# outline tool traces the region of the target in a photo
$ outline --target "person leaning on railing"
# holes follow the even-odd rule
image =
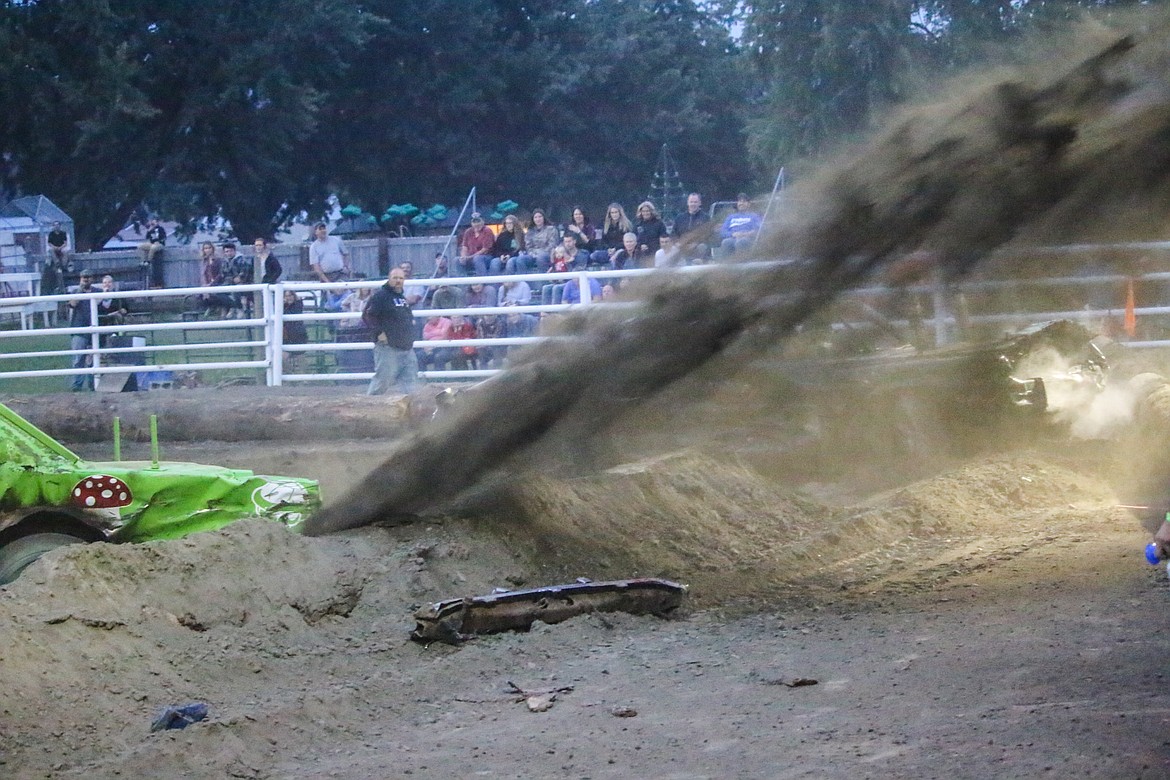
[[[91,325],[89,300],[73,299],[68,301],[69,323],[70,328],[85,328]],[[75,374],[72,379],[71,390],[75,392],[94,389],[93,374]],[[83,333],[75,333],[70,336],[70,349],[74,351],[86,350],[90,347],[91,336]],[[80,275],[79,282],[76,292],[81,293],[93,292],[92,280],[93,272],[89,270],[83,270]],[[85,368],[90,365],[91,356],[87,354],[74,354],[72,360],[71,367],[75,369]]]

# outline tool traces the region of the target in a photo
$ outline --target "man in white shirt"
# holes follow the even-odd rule
[[[333,282],[350,275],[349,260],[348,254],[341,239],[336,236],[329,236],[326,223],[318,223],[315,227],[315,240],[310,244],[309,261],[312,270],[322,282]]]

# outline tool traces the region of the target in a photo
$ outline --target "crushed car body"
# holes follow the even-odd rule
[[[494,593],[486,596],[456,598],[435,603],[415,612],[416,626],[410,637],[416,641],[425,642],[441,641],[455,643],[473,635],[528,629],[536,621],[554,624],[581,614],[621,611],[636,615],[665,616],[679,608],[688,588],[684,585],[657,577],[602,582],[582,581],[576,583]]]

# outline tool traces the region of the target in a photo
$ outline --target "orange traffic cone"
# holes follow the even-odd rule
[[[1124,313],[1124,332],[1130,338],[1134,338],[1136,334],[1135,292],[1135,286],[1134,281],[1131,277],[1127,282],[1125,310]]]

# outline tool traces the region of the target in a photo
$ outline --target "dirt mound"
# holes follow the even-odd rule
[[[493,700],[496,683],[543,664],[540,647],[590,642],[599,631],[629,630],[622,618],[556,626],[556,640],[511,635],[479,640],[457,650],[424,649],[407,642],[411,612],[424,602],[512,587],[646,575],[667,576],[692,585],[692,606],[742,606],[767,597],[774,610],[835,603],[868,592],[925,587],[992,559],[1014,556],[1059,529],[1066,534],[1098,519],[1108,491],[1096,480],[1034,457],[1004,457],[980,462],[884,495],[859,508],[829,508],[779,486],[746,467],[684,451],[576,479],[535,478],[519,482],[490,512],[467,518],[431,518],[401,527],[366,529],[317,539],[294,536],[275,524],[253,520],[183,540],[134,545],[89,545],[53,551],[0,593],[0,632],[5,638],[4,664],[0,664],[0,721],[21,726],[0,729],[0,770],[34,766],[44,776],[152,776],[160,771],[194,777],[310,776],[297,766],[331,766],[333,746],[418,729],[432,739],[431,701]],[[182,732],[150,734],[147,727],[161,706],[210,701],[210,721]],[[450,687],[459,675],[475,677],[467,690]],[[390,723],[386,731],[367,738],[371,723]],[[383,769],[362,776],[390,776]]]
[[[899,490],[882,499],[874,511],[861,513],[857,518],[873,525],[885,524],[905,529],[916,535],[931,535],[990,531],[999,526],[1011,526],[1022,516],[1029,516],[1046,507],[1073,509],[1102,506],[1112,502],[1112,493],[1108,486],[1096,479],[1035,457],[1012,456],[997,458],[971,465]]]
[[[592,577],[662,576],[691,584],[693,598],[702,605],[768,590],[789,568],[807,565],[810,542],[832,527],[832,510],[772,486],[745,467],[717,462],[691,452],[628,464],[595,476],[566,480],[536,477],[510,493],[507,505],[492,512],[501,530],[535,560],[566,577],[585,575]]]
[[[1095,514],[1114,501],[1107,484],[1034,457],[1000,457],[979,462],[884,495],[861,507],[832,508],[779,488],[745,467],[718,462],[693,453],[681,453],[618,467],[596,476],[567,480],[537,478],[510,492],[506,504],[493,510],[494,521],[510,543],[548,573],[568,578],[584,575],[596,578],[662,576],[690,584],[695,605],[710,606],[747,598],[783,595],[797,588],[832,589],[842,584],[835,565],[881,550],[1020,529],[1014,526],[1046,507],[1059,507],[1058,511]],[[908,557],[887,556],[882,567],[869,569],[864,578],[880,577],[908,564]]]
[[[9,640],[22,633],[32,641],[6,642],[0,685],[9,695],[31,694],[39,689],[44,675],[75,675],[77,685],[89,684],[95,670],[109,664],[142,664],[145,674],[152,664],[143,660],[182,647],[191,634],[266,619],[288,612],[307,623],[352,610],[362,590],[354,561],[326,554],[326,550],[269,521],[243,521],[216,533],[194,535],[183,540],[132,545],[77,545],[46,557],[5,590],[0,630]],[[105,630],[109,643],[86,643],[92,665],[80,664],[77,640],[92,637],[94,628]]]

